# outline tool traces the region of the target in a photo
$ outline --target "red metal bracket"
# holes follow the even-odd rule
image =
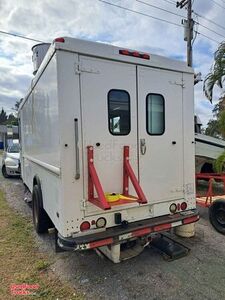
[[[219,196],[215,193],[213,193],[213,182],[214,180],[221,181],[223,182],[224,190],[224,194],[225,192],[225,174],[223,173],[197,173],[196,176],[196,188],[197,186],[197,181],[203,179],[208,180],[208,189],[205,195],[196,194],[197,202],[200,206],[208,207],[212,204],[213,198],[213,196]],[[205,203],[203,203],[197,199],[199,198],[205,198]]]
[[[105,197],[101,184],[99,179],[94,165],[93,152],[93,148],[92,146],[88,146],[87,148],[88,156],[88,201],[92,202],[94,204],[102,209],[106,210],[111,208]],[[94,187],[95,187],[98,197],[99,198],[95,198],[94,195]]]
[[[124,146],[124,154],[123,173],[123,195],[128,196],[129,194],[129,178],[130,178],[138,197],[137,202],[143,204],[147,203],[147,200],[138,181],[130,164],[129,159],[129,146]]]
[[[116,205],[114,204],[109,204],[106,198],[98,176],[95,168],[94,163],[93,146],[87,146],[88,166],[88,201],[99,207],[104,210],[111,209],[111,205]],[[124,150],[123,173],[123,195],[131,197],[135,199],[139,203],[144,204],[148,202],[141,188],[132,168],[129,162],[129,146],[124,146]],[[129,195],[129,178],[132,183],[137,194],[138,198]],[[116,204],[123,204],[133,202],[128,200],[122,200]],[[94,197],[94,187],[98,196]]]

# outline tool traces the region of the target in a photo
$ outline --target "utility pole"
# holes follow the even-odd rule
[[[185,31],[184,39],[187,43],[187,65],[191,67],[192,67],[193,63],[192,62],[192,46],[193,32],[194,22],[192,18],[192,0],[182,0],[176,3],[176,7],[178,7],[181,9],[184,7],[186,7],[187,11],[187,20],[182,20],[182,24],[184,25]]]

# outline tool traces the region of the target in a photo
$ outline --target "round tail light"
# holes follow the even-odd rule
[[[182,211],[187,209],[187,203],[186,202],[182,202],[181,205],[181,209]]]
[[[171,213],[175,213],[177,209],[177,205],[174,203],[170,205],[170,209],[169,207]]]
[[[85,231],[90,229],[90,223],[87,221],[83,221],[85,222],[81,223],[80,227],[80,231]]]

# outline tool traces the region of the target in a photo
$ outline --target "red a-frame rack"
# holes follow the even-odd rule
[[[124,146],[123,161],[123,192],[122,196],[132,198],[132,200],[124,200],[124,198],[119,199],[116,203],[109,203],[106,198],[96,170],[94,164],[94,150],[93,146],[87,146],[88,170],[88,201],[89,201],[104,210],[112,209],[111,208],[112,205],[127,204],[135,200],[140,204],[146,204],[147,200],[138,181],[130,164],[129,159],[129,146]],[[129,195],[129,178],[133,185],[138,197],[136,197]],[[94,196],[94,187],[98,196],[96,197]]]

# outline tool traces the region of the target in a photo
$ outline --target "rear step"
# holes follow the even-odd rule
[[[175,240],[171,238],[172,237],[168,234],[157,234],[153,240],[152,239],[151,246],[152,246],[156,249],[159,250],[165,260],[170,261],[171,261],[184,257],[188,255],[190,251],[190,248],[189,248]]]
[[[114,263],[119,263],[123,261],[134,257],[140,254],[147,246],[152,247],[158,250],[165,260],[171,261],[187,256],[191,249],[171,238],[171,236],[167,233],[164,234],[157,234],[152,237],[139,238],[127,242],[104,246],[95,249],[96,253],[100,256],[104,255]]]

